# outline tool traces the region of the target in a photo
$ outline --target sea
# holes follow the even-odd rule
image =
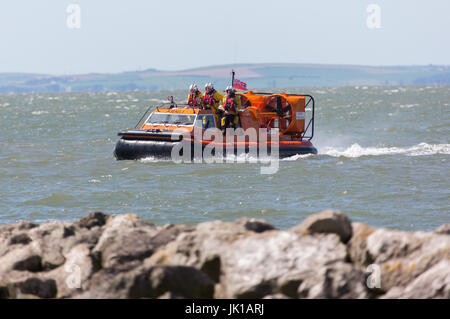
[[[147,108],[167,102],[167,96],[174,96],[175,101],[184,101],[187,91],[155,91],[0,94],[0,224],[27,220],[40,223],[46,221],[74,221],[91,212],[100,211],[110,215],[132,213],[157,225],[170,223],[191,225],[212,220],[233,221],[243,217],[264,219],[280,229],[287,229],[300,223],[309,216],[327,209],[340,210],[352,220],[373,226],[412,231],[421,230],[430,231],[445,223],[450,223],[450,85],[437,86],[363,86],[277,89],[272,91],[313,95],[315,99],[315,130],[312,142],[318,150],[318,155],[297,155],[280,160],[278,170],[272,174],[261,174],[261,167],[267,164],[246,158],[238,158],[220,163],[175,163],[170,160],[159,160],[151,157],[136,161],[117,161],[113,154],[118,131],[134,127]]]

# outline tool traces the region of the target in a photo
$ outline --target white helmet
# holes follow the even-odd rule
[[[189,89],[191,92],[198,89],[197,85],[193,83],[193,84],[190,85]]]
[[[205,84],[205,89],[211,88],[212,90],[214,88],[213,84],[210,82],[209,82]]]
[[[225,91],[227,92],[230,91],[234,92],[234,88],[231,86],[227,86]]]

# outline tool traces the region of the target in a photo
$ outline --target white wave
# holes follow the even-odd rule
[[[418,104],[402,104],[398,106],[401,108],[412,108],[420,105]]]
[[[332,147],[326,147],[319,149],[319,155],[327,155],[335,157],[345,157],[354,158],[364,156],[396,155],[401,154],[409,156],[418,156],[440,154],[450,154],[450,144],[432,144],[422,143],[409,147],[362,147],[356,143],[349,147],[344,150]]]
[[[172,160],[170,159],[158,158],[151,156],[150,156],[143,158],[139,159],[139,162],[144,163],[150,163],[165,162],[169,162]]]
[[[283,161],[295,161],[299,159],[303,159],[308,158],[312,156],[314,156],[314,154],[296,154],[298,155],[294,155],[286,158],[280,159]]]
[[[241,153],[237,155],[232,154],[228,154],[220,159],[225,163],[251,163],[266,162],[270,161],[270,157],[258,157],[253,154],[243,153]]]
[[[44,110],[41,110],[37,111],[33,111],[32,113],[33,115],[37,115],[48,114],[49,112]]]

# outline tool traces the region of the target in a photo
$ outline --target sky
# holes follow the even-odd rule
[[[161,70],[180,70],[213,65],[245,63],[305,63],[379,65],[418,65],[439,64],[450,65],[450,0],[317,0],[313,1],[259,0],[227,0],[219,1],[171,0],[160,1],[128,0],[15,0],[0,2],[0,72],[16,72],[52,74],[111,73],[155,68]],[[74,15],[74,11],[67,11],[71,4],[76,4],[80,15]],[[367,8],[374,3],[378,8],[376,12]]]

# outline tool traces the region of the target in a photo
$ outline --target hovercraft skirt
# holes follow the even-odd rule
[[[114,150],[114,154],[117,160],[136,160],[149,157],[165,159],[170,159],[172,155],[172,149],[176,144],[185,143],[191,143],[190,148],[192,155],[189,157],[193,160],[196,147],[192,141],[185,140],[183,141],[164,141],[142,140],[119,139]],[[317,154],[317,149],[311,145],[280,146],[279,151],[279,159],[301,154]],[[270,156],[271,152],[270,145],[264,153]],[[227,148],[223,147],[222,153],[225,157],[227,154]],[[244,147],[244,152],[248,154],[251,150],[248,147]],[[202,155],[206,145],[207,144],[201,144]],[[234,155],[237,155],[237,148],[233,148]],[[261,154],[259,148],[257,151],[258,156]],[[214,150],[211,155],[214,155]]]
[[[146,141],[140,140],[131,140],[119,139],[115,147],[114,154],[117,160],[136,160],[149,157],[162,158],[170,158],[172,149],[174,144],[182,142],[151,141],[153,140]]]

